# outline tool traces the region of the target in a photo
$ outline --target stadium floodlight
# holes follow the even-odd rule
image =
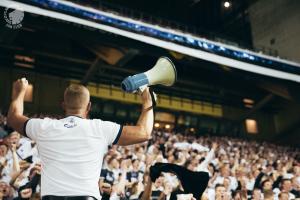
[[[229,1],[225,1],[224,3],[224,7],[227,8],[231,7],[231,3]]]

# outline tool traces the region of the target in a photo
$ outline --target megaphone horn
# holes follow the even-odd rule
[[[133,92],[137,91],[140,87],[145,86],[157,85],[158,84],[166,86],[171,86],[176,82],[177,78],[177,74],[175,66],[169,58],[165,57],[160,57],[153,68],[143,73],[138,74],[131,76],[129,76],[122,81],[121,86],[123,90],[123,91],[132,93]]]

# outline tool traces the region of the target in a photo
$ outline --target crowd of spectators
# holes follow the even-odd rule
[[[182,186],[176,175],[169,173],[164,173],[152,183],[149,177],[149,167],[157,162],[166,163],[171,163],[183,166],[192,171],[205,171],[209,173],[210,180],[207,188],[201,198],[207,200],[251,199],[255,200],[266,199],[284,200],[300,198],[300,153],[299,149],[271,144],[226,137],[195,136],[155,130],[151,141],[141,144],[124,147],[112,146],[105,156],[99,180],[99,189],[104,200],[109,199],[113,200],[122,199],[135,200],[140,199],[144,200],[153,199],[170,199],[171,192]],[[40,199],[40,179],[41,165],[36,144],[31,140],[21,136],[16,132],[12,132],[1,140],[0,147],[0,200],[23,199]],[[5,117],[0,115],[0,132],[4,129],[6,121]]]

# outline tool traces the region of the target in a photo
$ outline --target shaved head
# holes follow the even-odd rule
[[[72,84],[68,87],[67,87],[64,93],[64,107],[66,112],[74,113],[79,112],[87,111],[89,109],[90,99],[90,94],[88,90],[85,86],[77,84]]]

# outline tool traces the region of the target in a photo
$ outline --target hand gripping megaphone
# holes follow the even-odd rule
[[[123,90],[123,91],[131,93],[135,92],[139,89],[145,86],[157,85],[158,84],[166,86],[171,86],[176,82],[177,78],[177,74],[176,69],[174,65],[170,59],[166,57],[160,57],[157,62],[153,68],[143,73],[138,74],[131,76],[129,76],[122,81],[121,86]]]

